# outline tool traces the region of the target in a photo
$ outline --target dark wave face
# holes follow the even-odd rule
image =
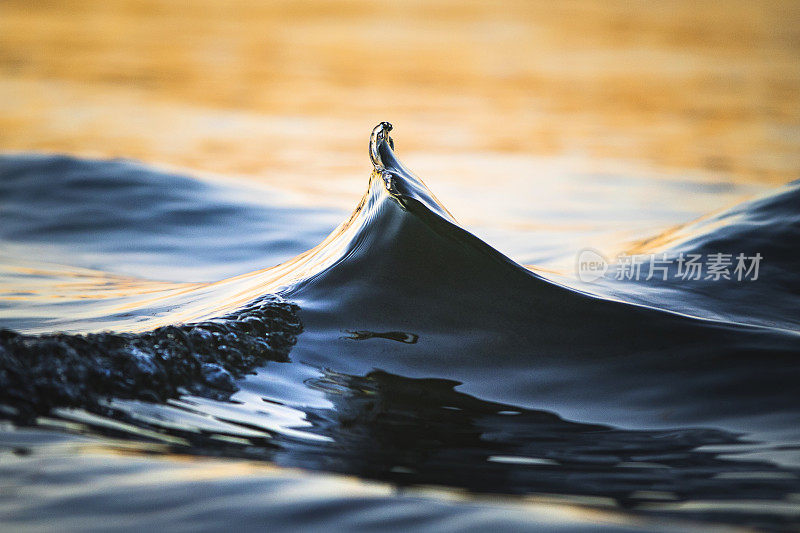
[[[70,267],[42,263],[47,257],[4,260],[2,322],[9,329],[0,333],[0,411],[12,424],[4,431],[8,479],[29,493],[0,505],[0,516],[10,524],[36,526],[34,514],[48,508],[65,521],[80,516],[67,508],[69,482],[25,481],[34,457],[105,487],[123,477],[127,463],[102,472],[54,449],[38,429],[54,428],[104,447],[152,454],[206,456],[356,476],[412,491],[435,485],[446,495],[470,495],[445,510],[445,497],[381,496],[379,515],[361,499],[320,494],[308,480],[292,490],[307,497],[291,511],[262,501],[245,506],[278,527],[480,528],[556,527],[541,514],[554,502],[601,513],[592,517],[558,514],[558,528],[705,528],[713,522],[789,531],[800,524],[800,345],[796,302],[800,284],[795,244],[800,233],[800,188],[796,185],[641,244],[636,253],[760,253],[769,258],[757,283],[623,282],[606,276],[593,285],[566,286],[531,272],[462,228],[423,184],[397,160],[386,122],[374,130],[369,150],[374,168],[367,193],[351,216],[318,245],[273,268],[214,282],[185,282],[178,273],[163,283],[102,272],[114,264],[114,255],[144,257],[120,244],[127,232],[142,238],[128,209],[113,215],[131,194],[163,221],[177,217],[182,227],[206,210],[221,214],[212,194],[188,208],[199,185],[185,178],[144,179],[156,173],[128,163],[6,156],[0,167],[6,225],[1,236],[15,250],[39,250],[55,227],[44,224],[43,205],[54,212],[67,239],[55,249],[77,253]],[[184,494],[174,505],[216,505],[221,516],[241,516],[246,479],[217,489],[231,497]],[[104,525],[142,521],[147,506],[111,512],[89,498],[83,511]],[[221,221],[232,220],[251,240],[260,235],[252,221],[270,219],[251,204],[229,205]],[[303,236],[318,233],[327,218],[309,210]],[[195,256],[198,244],[170,247],[173,260]],[[191,512],[160,525],[178,530],[199,517]],[[259,484],[259,494],[275,499],[286,483]],[[37,194],[37,189],[57,189],[60,182],[71,196]],[[151,250],[147,264],[169,264],[170,259]],[[92,205],[99,228],[76,205]],[[323,508],[317,523],[303,511]],[[283,243],[301,249],[303,235]],[[154,457],[142,468],[164,468]],[[503,504],[486,498],[503,494]]]
[[[636,280],[603,279],[596,287],[622,298],[647,304],[655,300],[662,307],[679,312],[726,322],[736,322],[792,331],[800,330],[800,308],[797,304],[800,293],[797,273],[800,269],[800,255],[796,250],[797,237],[800,233],[800,181],[796,181],[775,192],[676,228],[640,243],[630,252],[641,258],[651,253],[669,263],[668,270],[646,281],[646,286],[639,288]],[[706,279],[707,275],[685,282],[678,273],[678,260],[682,254],[685,259],[698,254],[704,257],[715,254],[728,255],[734,264],[739,253],[749,258],[759,254],[763,259],[759,263],[758,280],[742,282],[738,273],[731,272],[725,277]]]

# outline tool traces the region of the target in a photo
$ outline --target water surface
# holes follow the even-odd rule
[[[579,529],[589,523],[648,529],[732,524],[779,530],[797,525],[800,481],[796,291],[797,257],[791,245],[800,226],[795,184],[631,247],[629,252],[760,251],[767,257],[761,277],[743,290],[740,283],[620,283],[609,276],[588,287],[571,278],[544,252],[540,269],[527,268],[459,225],[444,205],[396,157],[387,124],[376,127],[369,147],[373,171],[360,204],[325,238],[336,209],[292,207],[236,189],[166,173],[129,162],[7,155],[2,164],[6,229],[2,240],[19,253],[3,263],[3,307],[2,368],[8,494],[3,513],[16,525],[36,528],[42,514],[76,521],[84,513],[97,518],[104,486],[133,495],[184,457],[208,457],[185,468],[190,477],[210,468],[239,468],[230,459],[249,460],[242,479],[207,482],[180,496],[171,509],[197,506],[210,497],[222,516],[237,516],[252,483],[263,496],[251,526],[271,520],[288,525],[374,524],[377,516],[402,516],[405,524],[432,528],[430,513],[442,513],[435,524],[459,529],[476,517],[497,527],[534,526],[555,518],[560,527]],[[313,485],[346,483],[330,474],[356,476],[367,495],[329,498]],[[67,511],[76,478],[92,480],[85,505]],[[288,483],[298,486],[296,511],[274,505]],[[160,518],[167,528],[180,529],[199,515],[174,512]],[[125,509],[107,523],[121,529],[140,521],[139,512]],[[224,268],[240,268],[260,258],[262,269],[221,278]],[[60,480],[31,480],[36,470],[64,473]],[[404,497],[432,486],[438,491],[422,500]],[[290,467],[317,473],[298,481]],[[65,444],[59,435],[82,436],[78,444]],[[293,519],[299,509],[328,509]],[[266,477],[259,464],[280,468]],[[289,250],[298,254],[272,268]],[[58,227],[64,239],[48,239]]]

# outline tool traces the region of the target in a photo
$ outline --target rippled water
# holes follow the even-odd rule
[[[84,160],[63,156],[4,156],[0,161],[3,228],[0,331],[0,395],[4,419],[2,520],[19,528],[128,528],[152,522],[170,530],[211,529],[233,520],[245,527],[483,529],[487,527],[678,529],[724,524],[790,530],[800,521],[800,426],[797,291],[798,185],[791,184],[685,226],[676,227],[627,249],[631,253],[762,253],[765,259],[757,282],[618,281],[612,275],[584,284],[560,267],[574,247],[558,240],[526,246],[513,230],[461,226],[418,178],[397,161],[386,124],[374,131],[369,150],[374,168],[362,201],[351,214],[295,204],[281,193],[181,176],[126,161]],[[606,177],[582,178],[582,183],[606,183],[605,195],[627,190]],[[484,233],[511,255],[537,265],[528,269],[475,235]],[[693,194],[718,200],[724,191],[694,183]],[[662,191],[681,190],[687,184],[664,181]],[[587,237],[582,226],[571,239]]]

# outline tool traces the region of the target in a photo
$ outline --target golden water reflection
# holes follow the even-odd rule
[[[308,181],[307,187],[363,175],[365,132],[381,119],[391,120],[404,132],[402,144],[410,163],[416,154],[516,153],[541,154],[581,153],[589,157],[643,161],[655,166],[720,171],[742,180],[779,183],[798,176],[800,156],[800,4],[792,1],[663,2],[587,1],[558,3],[541,1],[472,2],[332,1],[317,2],[236,0],[191,2],[104,0],[30,2],[26,0],[5,0],[0,6],[0,148],[7,150],[48,150],[127,156],[222,172],[242,173],[274,181]]]

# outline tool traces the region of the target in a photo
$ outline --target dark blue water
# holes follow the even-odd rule
[[[0,399],[4,426],[2,521],[15,527],[74,529],[220,529],[234,520],[245,529],[339,528],[408,529],[562,528],[703,529],[713,524],[743,525],[770,530],[793,530],[800,524],[800,376],[797,239],[800,234],[800,188],[796,184],[640,244],[639,253],[762,253],[765,258],[758,281],[619,281],[608,275],[591,284],[554,282],[524,268],[459,226],[423,183],[397,161],[386,126],[375,130],[369,151],[375,169],[362,202],[348,218],[333,210],[288,205],[279,197],[228,188],[119,161],[83,161],[65,157],[9,156],[0,160],[0,237],[4,246],[0,346]],[[333,219],[344,220],[331,234]]]

